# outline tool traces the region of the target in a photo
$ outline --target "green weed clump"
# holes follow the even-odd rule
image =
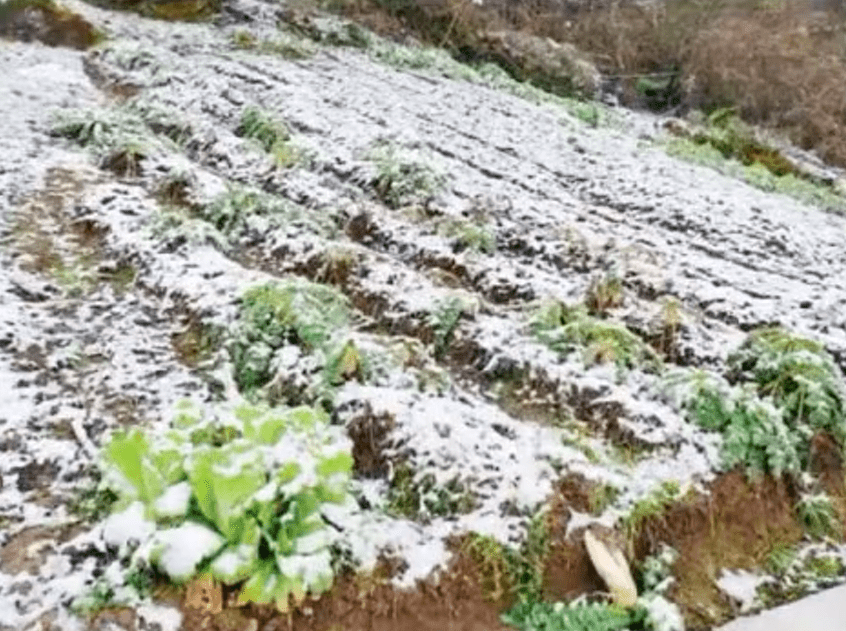
[[[768,608],[791,601],[820,590],[843,582],[846,569],[839,547],[830,543],[815,543],[802,549],[787,548],[780,551],[777,559],[770,558],[766,568],[771,576],[757,588],[756,597],[763,606]]]
[[[486,226],[479,222],[460,219],[446,221],[439,226],[439,232],[445,236],[454,240],[457,249],[479,252],[490,255],[496,251],[496,235]]]
[[[553,350],[565,355],[581,349],[585,365],[609,362],[613,362],[621,367],[632,367],[641,365],[657,371],[660,366],[660,359],[654,351],[637,336],[624,326],[590,316],[584,307],[569,307],[559,302],[553,302],[542,307],[533,318],[530,325],[534,333],[539,339]]]
[[[217,230],[231,239],[236,238],[260,218],[272,223],[289,227],[300,227],[315,234],[331,234],[334,228],[330,221],[316,213],[308,213],[303,209],[287,200],[256,190],[238,186],[233,186],[210,202],[196,211],[197,216],[212,225]]]
[[[101,167],[115,171],[118,175],[134,177],[140,173],[140,164],[148,154],[153,145],[153,132],[147,126],[141,114],[126,108],[121,110],[74,110],[64,111],[55,115],[52,128],[53,135],[64,137],[83,147],[89,148],[99,162]]]
[[[839,523],[838,514],[829,496],[824,493],[804,494],[797,504],[796,509],[797,514],[807,533],[815,539],[822,539],[826,537],[833,537],[837,538],[842,527]]]
[[[418,521],[427,522],[433,517],[446,517],[469,513],[476,507],[476,497],[468,485],[457,476],[439,485],[433,473],[418,474],[407,464],[403,463],[396,467],[388,494],[388,512]]]
[[[347,298],[332,287],[304,281],[294,280],[280,283],[260,285],[247,290],[241,300],[239,319],[234,332],[230,352],[234,367],[234,378],[242,394],[254,393],[272,380],[275,374],[274,365],[277,352],[289,345],[296,345],[302,352],[320,355],[314,362],[319,367],[328,367],[327,380],[335,382],[351,372],[360,370],[362,359],[356,348],[341,337],[349,322],[350,313]]]
[[[669,380],[676,385],[686,384],[682,404],[690,418],[706,429],[720,432],[723,436],[722,456],[724,466],[744,465],[750,473],[797,474],[809,465],[809,441],[817,432],[826,432],[842,445],[846,444],[845,407],[846,387],[839,369],[819,343],[777,328],[766,328],[751,333],[739,350],[729,356],[729,376],[734,385],[722,377],[700,371],[678,373]]]
[[[628,610],[618,606],[601,603],[589,603],[585,602],[565,603],[532,602],[526,601],[520,603],[500,617],[502,621],[524,631],[613,631],[630,629],[634,625],[642,622],[645,614],[642,610]]]
[[[272,156],[280,167],[287,168],[293,166],[304,158],[303,152],[292,145],[290,132],[285,124],[276,120],[268,114],[255,107],[247,107],[242,112],[236,134],[242,137],[255,140],[264,151]]]
[[[432,327],[434,334],[434,357],[441,360],[449,348],[461,318],[466,312],[472,308],[472,304],[466,299],[459,296],[453,296],[436,302],[428,317],[428,324]]]
[[[414,153],[400,150],[392,144],[379,144],[366,157],[376,166],[376,174],[372,181],[377,195],[383,202],[392,208],[397,208],[424,201],[436,193],[444,185],[444,177],[419,159]]]
[[[333,584],[330,551],[334,533],[321,515],[322,505],[347,501],[352,465],[351,447],[341,428],[330,426],[325,414],[308,407],[289,409],[240,405],[216,410],[210,418],[189,404],[181,406],[168,430],[157,434],[140,430],[116,433],[102,450],[103,483],[120,497],[115,506],[115,519],[144,523],[147,537],[133,553],[133,564],[142,561],[180,584],[202,573],[237,589],[237,601],[272,604],[282,611],[301,602],[307,593],[319,594]]]
[[[526,538],[519,547],[502,544],[490,536],[472,532],[464,542],[463,549],[476,564],[482,573],[484,596],[491,601],[497,601],[514,595],[522,602],[537,602],[541,597],[544,569],[549,552],[549,534],[546,513],[540,512],[528,522]]]

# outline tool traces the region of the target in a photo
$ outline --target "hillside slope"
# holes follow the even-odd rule
[[[246,394],[278,404],[323,406],[351,439],[355,499],[326,514],[355,567],[392,566],[392,592],[367,592],[384,603],[441,571],[446,578],[433,598],[422,587],[391,615],[372,602],[343,628],[439,628],[492,629],[510,596],[490,593],[476,569],[465,599],[456,572],[473,557],[455,538],[473,531],[518,546],[532,517],[547,505],[542,595],[553,601],[603,589],[582,548],[580,533],[591,523],[628,532],[630,561],[637,565],[667,542],[680,550],[670,593],[692,630],[735,616],[741,606],[716,588],[721,570],[762,566],[775,549],[809,542],[793,506],[805,495],[827,490],[841,522],[846,510],[839,436],[846,343],[846,219],[670,157],[661,149],[661,120],[642,115],[552,99],[515,84],[493,68],[471,69],[431,50],[403,48],[330,20],[322,25],[323,43],[276,27],[276,5],[246,0],[228,4],[217,24],[167,23],[67,2],[107,36],[87,52],[1,39],[0,209],[5,237],[0,285],[2,405],[0,428],[0,629],[70,628],[83,622],[68,613],[72,600],[118,564],[91,512],[80,518],[79,488],[91,477],[98,450],[117,428],[165,427],[183,398],[205,407]],[[700,368],[737,386],[742,377],[728,360],[755,328],[774,325],[817,341],[834,360],[830,421],[817,423],[799,402],[797,440],[750,439],[751,460],[761,455],[764,474],[748,482],[742,458],[727,457],[720,433],[695,424],[681,404],[689,369]],[[331,286],[315,294],[317,303],[293,308],[294,333],[253,353],[242,298],[249,287],[295,279]],[[179,624],[172,608],[143,603],[123,625]],[[311,617],[297,613],[297,628],[327,628],[336,603],[356,600],[339,591]],[[639,501],[670,489],[666,502],[639,521],[631,517]],[[184,626],[225,623],[184,608]],[[841,556],[840,531],[829,534],[826,559]],[[327,330],[319,343],[305,344],[303,329]],[[825,580],[842,581],[843,564]],[[247,368],[267,378],[247,380]]]

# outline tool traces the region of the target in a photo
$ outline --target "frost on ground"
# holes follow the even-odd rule
[[[637,136],[654,132],[651,118],[620,114],[617,128],[588,128],[562,108],[530,102],[490,88],[470,69],[398,70],[367,50],[322,46],[300,59],[234,47],[235,25],[169,24],[68,3],[109,32],[109,39],[86,53],[4,41],[1,46],[0,211],[5,238],[0,275],[0,551],[0,629],[76,628],[69,604],[114,567],[113,520],[103,530],[69,511],[81,485],[89,484],[98,449],[117,428],[164,426],[182,398],[204,403],[238,396],[228,350],[220,347],[198,362],[181,341],[194,322],[226,332],[237,331],[238,301],[248,287],[293,275],[335,286],[348,298],[352,313],[345,335],[372,361],[366,384],[352,378],[332,390],[332,421],[351,431],[377,432],[367,470],[359,453],[356,501],[326,511],[362,568],[387,556],[403,560],[395,583],[407,587],[439,570],[449,560],[448,537],[473,530],[513,544],[563,476],[574,473],[618,489],[617,501],[603,516],[574,515],[571,525],[606,522],[667,480],[701,488],[719,468],[718,439],[684,421],[658,376],[638,365],[622,369],[551,350],[531,333],[531,318],[540,300],[579,301],[598,278],[620,278],[625,296],[614,317],[646,338],[661,319],[660,297],[675,297],[683,307],[676,354],[685,366],[718,367],[754,326],[775,323],[818,339],[846,368],[844,219],[673,160]],[[312,396],[320,367],[291,345],[274,355],[280,399]],[[414,520],[389,509],[388,484],[401,466],[435,495],[415,497]],[[250,16],[256,38],[276,33],[268,4],[235,2],[230,15]],[[258,140],[245,137],[244,112],[253,107],[271,120]],[[86,149],[54,134],[58,115],[74,137],[87,139]],[[142,606],[138,615],[176,626],[179,618]],[[638,446],[638,457],[626,462],[614,442]]]

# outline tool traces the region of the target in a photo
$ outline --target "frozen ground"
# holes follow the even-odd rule
[[[751,327],[774,323],[821,340],[846,369],[846,220],[668,157],[652,143],[660,131],[652,118],[613,111],[610,125],[591,128],[560,106],[539,105],[484,85],[478,76],[439,57],[416,68],[351,47],[318,47],[302,60],[238,49],[232,44],[235,28],[248,29],[258,39],[276,37],[271,4],[233,2],[225,25],[163,23],[68,3],[108,33],[107,41],[87,53],[0,40],[0,217],[7,239],[0,256],[0,384],[0,629],[74,628],[66,607],[103,566],[104,548],[99,531],[80,524],[67,507],[104,438],[116,427],[166,422],[180,398],[208,401],[235,393],[224,351],[202,371],[181,362],[172,342],[191,318],[229,328],[239,295],[251,284],[291,273],[321,280],[327,255],[342,248],[358,261],[344,289],[358,312],[350,334],[362,348],[387,356],[399,345],[430,344],[429,313],[455,296],[467,303],[445,362],[422,351],[419,366],[388,363],[371,384],[349,384],[338,392],[335,420],[350,427],[376,417],[392,418],[387,457],[402,457],[440,482],[458,478],[476,493],[476,509],[454,518],[433,518],[428,525],[387,516],[378,508],[386,473],[360,481],[362,496],[373,500],[342,514],[354,553],[366,564],[388,549],[408,565],[396,580],[406,586],[436,570],[446,559],[445,537],[472,529],[516,542],[526,521],[565,472],[611,482],[621,490],[620,507],[668,479],[698,485],[712,478],[717,462],[715,438],[683,422],[651,373],[585,367],[579,355],[562,359],[529,334],[529,308],[541,299],[578,300],[599,275],[613,273],[623,280],[625,303],[615,314],[633,330],[647,331],[660,316],[660,297],[675,296],[684,308],[679,353],[687,365],[718,368]],[[300,219],[285,225],[257,218],[224,235],[197,219],[163,230],[160,190],[178,175],[194,204],[207,203],[236,183],[286,200]],[[91,110],[102,120],[148,122],[140,172],[121,176],[101,167],[106,161],[50,133],[56,111]],[[414,211],[389,209],[374,193],[375,166],[368,156],[382,143],[437,171],[444,185]],[[287,170],[235,133],[242,110],[253,105],[285,122],[305,160]],[[592,422],[599,462],[574,445],[568,429],[535,422],[519,411],[533,407]],[[649,457],[627,465],[608,456],[603,438],[622,435],[650,449]],[[520,410],[505,405],[494,388],[503,375],[521,374]],[[496,240],[493,253],[462,246],[460,230],[477,224]],[[97,260],[82,260],[80,226],[97,237]],[[128,289],[108,281],[122,265],[138,271]],[[35,255],[40,247],[64,261],[64,277]],[[306,370],[293,358],[291,372]],[[176,128],[179,143],[165,137]]]

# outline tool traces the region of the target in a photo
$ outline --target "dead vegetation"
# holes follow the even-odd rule
[[[556,3],[546,0],[474,3],[467,0],[332,0],[328,5],[380,33],[405,40],[409,35],[433,45],[445,47],[462,60],[491,61],[482,41],[486,35],[506,28],[572,45],[589,54],[604,76],[604,90],[614,92],[623,104],[663,111],[701,109],[707,113],[726,107],[735,108],[742,120],[781,131],[802,148],[816,150],[829,163],[846,166],[846,97],[841,89],[846,79],[846,46],[843,11],[838,3],[809,3],[786,0],[682,0],[659,6],[620,1],[573,3]]]

